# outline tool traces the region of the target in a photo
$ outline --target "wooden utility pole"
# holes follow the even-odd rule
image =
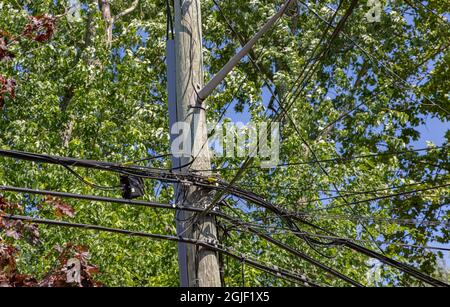
[[[180,170],[184,172],[191,170],[203,170],[211,168],[209,149],[207,142],[207,133],[205,109],[197,94],[203,87],[202,29],[200,0],[175,0],[175,48],[176,100],[176,118],[178,122],[186,122],[190,128],[190,136],[187,141],[190,141],[191,155],[183,157],[176,163],[182,166],[194,161],[190,166]],[[219,267],[219,258],[217,252],[200,247],[184,244],[179,244],[179,253],[181,286],[202,287],[216,287],[221,286]],[[178,235],[199,240],[213,240],[217,242],[217,232],[215,218],[209,215],[197,219],[189,213],[179,211],[177,215],[177,227]],[[178,205],[206,208],[211,201],[211,191],[201,188],[184,185],[179,185],[177,191]],[[209,171],[197,174],[208,176]]]
[[[205,107],[203,102],[235,67],[243,57],[247,55],[259,39],[268,32],[283,15],[294,0],[287,0],[277,13],[267,21],[264,25],[244,47],[203,87],[202,34],[201,11],[200,0],[174,0],[175,16],[175,40],[169,40],[167,46],[169,109],[172,143],[180,132],[172,129],[173,125],[178,122],[182,122],[187,125],[189,132],[186,142],[190,149],[189,154],[179,158],[173,157],[173,167],[177,169],[182,166],[189,165],[179,171],[184,172],[191,170],[209,170],[211,166],[207,136]],[[215,219],[207,213],[214,209],[216,202],[212,197],[211,191],[189,185],[176,184],[176,205],[181,206],[187,206],[205,208],[205,211],[197,215],[179,210],[176,215],[178,235],[184,237],[205,241],[211,244],[217,243],[217,231]],[[180,285],[184,287],[189,286],[212,287],[222,286],[219,269],[219,258],[217,252],[201,247],[180,243],[179,248]],[[199,175],[210,176],[210,171],[195,172]]]

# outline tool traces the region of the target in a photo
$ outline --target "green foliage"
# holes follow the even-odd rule
[[[0,34],[18,38],[8,47],[15,57],[0,62],[0,75],[16,80],[16,98],[5,95],[5,105],[0,111],[0,147],[35,152],[115,162],[139,160],[153,153],[167,153],[169,148],[167,100],[164,57],[166,28],[164,1],[141,1],[134,11],[118,20],[114,25],[111,46],[106,42],[106,24],[96,1],[83,1],[82,22],[69,22],[64,15],[64,1],[42,1],[0,0]],[[320,161],[340,156],[349,158],[387,150],[403,151],[419,138],[418,128],[428,117],[449,121],[450,87],[448,76],[450,53],[448,41],[450,25],[435,14],[450,13],[450,2],[430,1],[426,9],[419,5],[412,7],[405,1],[396,1],[386,6],[380,23],[368,24],[364,18],[367,8],[362,0],[342,30],[374,57],[369,57],[341,34],[334,42],[303,92],[294,102],[289,113]],[[272,171],[251,169],[241,181],[271,201],[289,210],[313,212],[322,206],[309,200],[336,195],[331,184],[348,193],[423,182],[421,188],[448,183],[448,149],[352,160],[345,163],[325,163],[326,175],[317,164],[280,168]],[[209,119],[214,122],[228,102],[234,99],[236,111],[248,110],[253,120],[260,121],[272,114],[264,85],[264,77],[274,84],[274,108],[286,96],[292,99],[290,90],[307,63],[326,26],[299,3],[256,46],[253,54],[262,71],[256,70],[248,59],[244,60],[207,102]],[[177,244],[85,231],[53,228],[41,226],[41,246],[35,247],[21,241],[18,264],[23,272],[40,275],[48,271],[57,256],[50,253],[56,245],[63,246],[67,243],[90,246],[91,262],[99,267],[98,281],[110,286],[178,286]],[[386,218],[443,220],[450,217],[447,209],[449,190],[444,188],[406,197],[400,197],[347,207],[341,197],[329,201],[327,214],[374,216]],[[305,252],[355,279],[371,285],[406,285],[416,282],[396,271],[346,249],[310,246],[293,235],[275,234],[278,239]],[[174,214],[170,212],[78,201],[68,201],[76,210],[72,221],[159,233],[174,234]],[[373,237],[380,241],[424,245],[432,241],[449,242],[449,231],[436,226],[416,226],[387,223],[361,222],[317,218],[317,224],[341,236],[368,241]],[[0,184],[120,197],[120,191],[99,191],[83,184],[61,167],[22,162],[0,158]],[[203,17],[205,78],[209,78],[223,66],[239,47],[239,41],[229,29],[211,0],[202,2]],[[264,261],[299,271],[321,282],[341,287],[345,283],[259,239],[243,233],[230,232],[223,242]],[[281,1],[259,0],[255,1],[220,1],[223,10],[246,42],[278,8]],[[386,255],[414,266],[426,273],[433,274],[442,255],[421,249],[392,244],[380,246]],[[282,124],[281,160],[287,162],[312,161],[313,156],[300,139],[291,121],[285,120]],[[57,15],[55,32],[48,42],[37,42],[21,36],[30,15]],[[145,198],[167,203],[174,197],[172,188],[147,180]],[[245,285],[285,285],[290,284],[245,266]],[[116,186],[119,178],[107,173],[77,169],[81,175],[102,186]],[[225,285],[242,285],[241,264],[226,257]],[[54,213],[33,211],[43,198],[5,194],[11,200],[20,201],[29,208],[31,214],[49,218]],[[333,12],[325,6],[336,7],[337,0],[320,0],[308,5],[329,20]],[[267,213],[245,204],[246,219],[267,217]],[[113,15],[129,7],[129,1],[111,1]],[[371,194],[353,194],[346,197],[349,202],[375,197]],[[238,166],[241,160],[216,158],[215,165],[225,162]],[[364,104],[334,125],[328,126],[361,103]],[[395,79],[390,71],[414,85],[409,87]],[[219,175],[230,180],[236,172],[224,171]],[[161,167],[170,167],[169,161],[155,163]],[[384,191],[374,196],[386,195],[394,191]],[[371,277],[374,270],[380,274],[376,279]],[[360,243],[376,249],[374,244]],[[304,225],[303,231],[314,231]]]

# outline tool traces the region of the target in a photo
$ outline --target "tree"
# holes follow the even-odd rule
[[[298,0],[283,19],[255,48],[251,55],[258,68],[248,58],[241,63],[207,102],[209,119],[214,123],[230,101],[237,112],[247,111],[255,122],[261,121],[292,104],[282,122],[281,161],[289,163],[340,158],[338,163],[315,163],[265,170],[251,167],[238,182],[285,209],[318,215],[313,222],[343,237],[353,238],[374,249],[379,249],[370,240],[389,242],[378,247],[388,256],[412,265],[432,275],[442,254],[410,245],[428,245],[430,241],[449,242],[449,228],[420,222],[426,220],[445,221],[450,216],[447,210],[449,190],[444,188],[352,205],[346,204],[370,198],[442,185],[448,182],[448,148],[431,148],[423,152],[406,152],[420,136],[417,128],[429,118],[449,119],[449,84],[447,78],[450,54],[448,40],[450,27],[440,14],[450,11],[450,4],[435,0],[423,5],[409,1],[384,2],[380,23],[368,23],[365,16],[369,8],[363,0],[350,12],[348,3],[344,1],[335,19],[335,25],[347,12],[349,17],[336,37],[330,40],[333,31]],[[167,102],[164,56],[165,52],[166,20],[164,1],[82,1],[81,22],[69,22],[65,15],[68,6],[62,1],[4,1],[0,2],[0,97],[2,103],[0,125],[0,147],[113,162],[133,161],[169,151]],[[41,227],[39,249],[19,240],[14,243],[21,251],[17,261],[18,271],[41,278],[58,256],[46,257],[55,245],[64,246],[68,243],[89,247],[92,262],[99,267],[98,280],[108,286],[178,285],[176,244],[77,230]],[[208,1],[203,1],[205,78],[209,78],[222,67],[240,45],[249,39],[280,5],[280,1]],[[0,158],[0,184],[120,197],[118,177],[104,172],[76,169],[80,175],[103,189],[87,185],[61,167]],[[161,233],[175,233],[173,212],[80,201],[67,201],[76,211],[73,221]],[[252,235],[235,231],[223,222],[224,242],[263,261],[301,271],[317,281],[338,286],[345,283]],[[299,249],[359,281],[367,281],[366,275],[374,268],[368,258],[344,248],[325,248],[308,243],[275,228],[273,236]],[[9,202],[20,202],[28,213],[50,218],[54,213],[39,208],[45,199],[36,196],[4,193]],[[381,265],[379,281],[369,280],[370,285],[407,285],[413,282],[407,275]],[[167,184],[146,180],[146,199],[169,203],[173,196],[173,188]],[[245,285],[285,285],[289,284],[245,266]],[[224,258],[226,285],[242,285],[241,263]],[[321,0],[307,5],[326,20],[331,20],[339,1]],[[266,219],[274,216],[250,204],[240,204],[247,220]],[[351,220],[351,216],[417,221],[414,225],[370,220]],[[213,165],[239,166],[243,160],[217,157]],[[150,160],[148,165],[170,168],[169,159]],[[306,67],[311,74],[308,82],[300,83],[298,78]],[[323,211],[316,199],[335,196],[322,204],[336,208]],[[403,152],[358,159],[353,157],[381,152]],[[237,171],[223,170],[218,174],[230,181]],[[323,54],[313,71],[311,59],[322,50]],[[297,85],[305,86],[297,97],[291,90]],[[317,231],[300,224],[302,231]],[[271,228],[283,226],[276,219]],[[346,198],[337,197],[336,187]],[[443,145],[448,145],[449,132]],[[326,216],[345,217],[338,220]]]

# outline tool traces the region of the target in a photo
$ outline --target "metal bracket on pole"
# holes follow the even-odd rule
[[[199,92],[197,92],[201,90],[200,84],[199,86],[198,83],[195,87],[195,91],[194,91],[190,100],[190,104],[189,107],[195,109],[200,109],[205,110],[204,100],[200,99],[199,94]]]

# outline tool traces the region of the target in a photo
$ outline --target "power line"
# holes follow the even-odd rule
[[[38,190],[23,188],[14,187],[0,186],[0,190],[14,192],[35,194],[44,195],[48,195],[58,197],[73,198],[77,199],[111,203],[117,203],[127,205],[141,206],[164,209],[189,211],[198,213],[204,211],[204,209],[192,207],[181,207],[152,202],[135,201],[115,198],[101,197],[90,195],[84,195],[61,192],[57,192],[45,190]],[[339,273],[327,267],[306,255],[296,251],[294,254],[301,257],[306,260],[334,274],[338,277],[340,277]],[[241,223],[241,221],[237,221],[233,218],[221,212],[213,212],[211,213],[232,222],[237,223]],[[287,247],[272,239],[271,238],[272,243],[282,247]],[[345,276],[344,280],[349,280]],[[294,249],[290,249],[291,253]]]
[[[337,26],[336,28],[338,28]],[[292,120],[291,119],[291,121],[292,121]],[[246,160],[246,162],[247,162],[247,161]],[[244,164],[245,166],[245,163]],[[337,187],[336,188],[337,190]],[[344,200],[345,200],[345,199],[344,198]]]
[[[351,42],[355,46],[363,52],[367,57],[371,58],[374,62],[378,63],[389,72],[391,76],[393,76],[402,83],[406,86],[413,90],[415,89],[412,85],[402,78],[385,64],[382,60],[379,59],[359,45],[357,42],[350,37],[344,32],[343,33],[344,37]],[[308,4],[301,0],[298,1],[301,3],[319,19],[323,22],[332,26],[332,27],[337,29],[338,27],[331,24],[317,12],[311,8]],[[437,107],[443,111],[448,115],[450,115],[450,111],[447,110],[442,106],[434,102],[427,96],[417,89],[422,96],[426,100],[433,105]],[[327,6],[328,8],[333,9]]]
[[[118,198],[114,198],[91,195],[87,195],[70,193],[45,190],[32,189],[19,187],[7,186],[0,186],[0,191],[7,191],[11,192],[33,194],[38,195],[51,196],[63,198],[68,198],[91,201],[97,202],[121,204],[125,205],[146,207],[164,209],[177,210],[181,210],[195,212],[200,212],[204,210],[200,208],[190,207],[180,207],[175,204],[173,205],[165,204],[157,202],[145,201],[131,200]]]
[[[336,238],[338,239],[333,239],[334,241],[330,243],[324,243],[319,241],[315,241],[316,243],[324,245],[333,245],[337,246],[342,245],[347,247],[372,258],[378,259],[382,262],[398,269],[401,271],[411,275],[431,285],[441,287],[447,287],[448,285],[438,280],[428,276],[422,273],[416,269],[405,264],[399,262],[383,255],[356,244],[351,241],[341,237]],[[266,240],[270,242],[275,241],[274,245],[275,244],[291,252],[296,252],[289,249],[290,248],[277,240],[256,230],[252,226],[246,225],[238,222],[234,225],[244,226],[244,230],[255,234],[266,239]],[[291,233],[301,237],[302,238],[309,237],[304,232],[296,231],[291,229]]]
[[[41,192],[39,193],[44,194],[62,197],[72,197],[72,194],[56,192],[48,191],[41,191],[31,190],[19,188],[13,188],[9,190],[20,192]],[[118,200],[120,203],[138,205],[152,206],[156,205],[158,208],[173,209],[177,209],[172,206],[157,204],[159,203],[153,204],[153,203],[149,205],[147,202],[142,203],[142,202],[123,200]],[[102,198],[93,198],[89,196],[86,197],[81,195],[81,199],[101,201],[107,201],[116,202],[116,199]],[[238,223],[239,224],[243,222],[237,221],[229,216],[222,214],[224,213],[212,212],[215,214],[230,221],[230,220]],[[191,208],[182,208],[185,210],[191,210],[196,211],[199,209]],[[74,197],[80,198],[78,194]]]
[[[0,156],[3,156],[16,159],[34,162],[45,163],[63,166],[78,167],[113,172],[126,175],[131,175],[144,178],[160,180],[173,183],[173,182],[186,181],[204,180],[205,177],[192,174],[183,174],[166,169],[154,168],[138,166],[135,165],[131,166],[124,164],[81,159],[34,153],[12,150],[8,150],[0,149]]]
[[[347,190],[339,190],[343,193],[347,196],[361,195],[368,194],[375,194],[375,193],[401,189],[414,186],[431,184],[436,183],[436,179],[435,181],[425,181],[414,183],[408,184],[404,184],[396,186],[385,187],[373,188],[370,190],[361,191]],[[309,192],[318,193],[322,192],[327,193],[335,193],[337,190],[329,189],[304,189],[292,186],[272,186],[271,188],[283,190],[287,190],[305,193]],[[239,186],[244,188],[259,189],[263,188],[262,186],[245,184],[240,184]]]
[[[340,21],[338,26],[337,26],[330,39],[328,44],[328,48],[324,49],[321,54],[313,65],[313,68],[315,68],[317,63],[324,55],[328,53],[329,48],[330,48],[332,43],[342,29],[349,16],[351,15],[353,10],[357,3],[357,1],[353,1],[350,6],[345,15]],[[249,166],[253,159],[254,158],[247,158],[243,165],[239,170],[237,175],[233,179],[228,186],[227,189],[231,187],[242,175],[247,167]],[[279,105],[283,110],[283,118],[286,114],[293,123],[301,138],[301,135],[292,119],[284,108],[284,107],[279,101]],[[218,201],[221,197],[223,193],[219,193],[216,197],[211,205],[206,210],[213,208]],[[289,109],[297,98],[298,97],[293,96],[295,97],[289,105]],[[313,69],[310,70],[311,74],[309,76],[304,78],[304,81],[312,76]],[[308,147],[312,151],[308,143],[302,137],[302,140]],[[322,167],[319,162],[319,165],[324,172],[328,175],[327,171]],[[338,9],[333,16],[332,21],[336,17]],[[339,9],[340,7],[343,2],[344,1],[340,1]],[[314,152],[313,153],[317,161],[318,159]],[[299,95],[303,89],[296,94]],[[334,185],[335,189],[338,190],[337,186]],[[325,36],[327,31],[325,31],[323,36]],[[205,215],[205,212],[200,215]],[[280,116],[277,114],[276,118]],[[328,31],[329,27],[328,25],[327,29]],[[317,48],[320,44],[315,47]],[[305,81],[305,86],[307,84]]]
[[[450,228],[450,221],[441,221],[425,219],[413,219],[390,218],[375,216],[353,215],[325,214],[316,214],[304,212],[297,212],[296,215],[303,218],[309,218],[313,220],[330,220],[359,221],[363,220],[364,221],[375,222],[381,224],[386,223],[390,224],[407,225],[411,225],[418,226],[416,225],[431,226],[441,226],[445,228]],[[256,217],[257,221],[270,221],[279,218],[279,215],[277,218],[271,217],[264,218]]]
[[[334,240],[345,240],[370,244],[374,242],[373,241],[354,238],[342,237],[337,236],[321,235],[308,232],[304,231],[296,231],[290,228],[270,225],[263,225],[255,223],[248,223],[246,222],[239,225],[244,228],[249,226],[260,229],[266,231],[266,235],[270,235],[297,234],[321,239]],[[450,252],[450,248],[441,247],[437,247],[425,245],[409,244],[392,242],[382,241],[377,240],[377,243],[381,245],[397,246],[411,248],[415,248],[429,250],[443,251]],[[329,219],[334,219],[334,217],[330,215]],[[345,217],[345,219],[351,219],[351,217]],[[340,219],[337,216],[336,219]],[[235,224],[229,223],[233,225]]]
[[[448,285],[427,275],[412,267],[397,261],[377,252],[371,250],[355,243],[344,240],[337,240],[335,244],[344,246],[352,250],[378,260],[385,264],[398,269],[416,278],[421,281],[433,286],[443,287],[447,287]],[[243,190],[233,186],[232,194],[238,197],[240,197],[248,201],[259,205],[274,213],[283,220],[287,216],[299,222],[324,232],[333,236],[333,233],[318,226],[293,213],[288,212],[265,200],[252,192]],[[304,238],[304,235],[299,237]]]
[[[173,41],[174,37],[174,28],[172,14],[170,2],[169,0],[166,0],[166,17],[167,21],[166,30],[166,40],[172,39]]]
[[[388,199],[400,196],[415,194],[416,193],[429,191],[448,187],[450,186],[450,184],[442,184],[444,185],[439,185],[437,186],[409,191],[406,191],[393,194],[366,199],[353,202],[347,203],[344,205],[339,205],[318,209],[312,210],[314,211],[318,211],[329,210],[339,208],[345,206],[351,206],[360,204],[364,203],[368,203],[381,200]],[[442,195],[442,197],[448,197],[448,195]]]
[[[309,280],[303,275],[299,275],[290,271],[273,266],[272,267],[262,264],[251,259],[247,259],[244,255],[238,255],[230,251],[225,247],[221,247],[215,240],[203,241],[177,236],[154,234],[138,231],[133,231],[122,229],[106,227],[97,225],[74,223],[45,219],[36,218],[18,215],[2,214],[0,218],[12,220],[19,220],[25,222],[29,222],[37,224],[42,224],[52,226],[75,228],[86,230],[93,230],[102,232],[115,233],[124,235],[140,237],[158,240],[163,240],[175,242],[179,242],[199,246],[210,249],[242,261],[244,259],[247,264],[255,268],[266,272],[276,276],[296,280],[306,286],[310,286],[319,287],[319,285]]]
[[[358,0],[352,0],[343,17],[339,20],[338,25],[334,27],[334,31],[331,36],[329,40],[326,48],[322,50],[319,57],[317,58],[310,71],[310,74],[303,79],[304,83],[300,89],[300,83],[296,90],[298,92],[291,97],[293,98],[288,105],[288,109],[290,109],[309,82],[320,62],[329,52],[333,43],[337,38],[344,28],[346,23],[352,14],[358,3]],[[308,151],[312,154],[315,161],[319,160],[317,155],[311,146],[303,136],[294,119],[287,111],[284,112],[292,124],[298,136],[306,147]],[[348,203],[347,199],[342,195],[337,186],[333,181],[332,184],[337,193],[344,200],[344,202]],[[328,171],[323,167],[321,163],[317,163],[321,171],[329,178],[331,177]],[[374,237],[364,224],[362,226],[372,239],[374,241]],[[381,248],[377,245],[380,251],[383,252]],[[352,207],[349,208],[353,211],[355,210]],[[338,10],[336,10],[334,14],[337,14]]]
[[[415,1],[415,3],[417,3],[421,6],[422,6],[425,11],[425,12],[429,12],[440,20],[444,26],[449,27],[448,21],[446,20],[440,15],[432,9],[428,9],[425,4],[420,1]],[[417,8],[412,2],[408,0],[404,0],[405,3],[412,8],[416,10],[417,10]]]
[[[341,164],[348,163],[355,160],[373,158],[377,157],[390,156],[402,155],[412,153],[434,150],[439,149],[445,149],[449,148],[449,145],[445,145],[443,146],[439,146],[426,148],[406,150],[402,151],[383,152],[376,154],[372,154],[364,155],[349,157],[342,157],[318,160],[305,161],[301,162],[290,162],[278,164],[276,167],[287,167],[291,166],[312,165],[320,163],[339,163]],[[227,167],[205,170],[201,171],[230,171],[241,170],[242,166],[240,167]],[[256,169],[267,170],[257,166],[251,166],[246,169]]]
[[[187,211],[200,213],[205,210],[201,208],[172,206],[164,204],[153,202],[134,201],[122,199],[95,196],[91,195],[84,195],[61,192],[57,192],[44,190],[36,190],[24,188],[0,186],[0,190],[14,192],[35,194],[78,199],[120,204],[127,205],[141,206],[155,208]],[[297,251],[293,254],[326,270],[330,273],[340,278],[342,277],[339,273],[304,254]],[[234,218],[229,216],[222,212],[212,212],[212,214],[238,224],[242,223],[242,221],[238,221]],[[271,242],[283,248],[287,246],[271,238]],[[346,277],[342,278],[347,281],[350,280]],[[293,249],[287,250],[292,253]],[[258,234],[255,231],[254,234]],[[266,239],[268,237],[262,237]]]
[[[205,216],[209,211],[213,209],[220,200],[225,192],[233,186],[242,176],[245,172],[248,167],[252,164],[254,158],[250,155],[243,164],[241,168],[238,172],[230,182],[224,192],[217,193],[211,204],[206,208],[206,211],[200,214],[200,218]],[[288,109],[284,109],[284,106],[280,104],[280,107],[283,108],[283,113],[278,115],[273,118],[272,122],[274,122],[280,118],[284,118],[284,116],[288,115],[287,110]],[[331,39],[329,40],[328,47],[330,47],[333,41],[336,37],[336,32],[340,32],[337,29],[332,35]],[[349,10],[351,11],[355,4],[357,0],[353,0],[352,4]],[[189,226],[192,227],[193,223]],[[346,19],[344,18],[344,24]],[[288,107],[292,106],[292,104]]]
[[[345,281],[350,284],[357,287],[361,287],[362,285],[356,281],[349,277],[339,272],[332,268],[327,266],[316,260],[304,253],[299,251],[284,243],[270,236],[259,231],[253,227],[249,225],[245,225],[243,231],[249,232],[277,246],[293,255],[294,255],[304,260],[338,278]],[[240,226],[245,224],[241,220],[237,220],[229,216],[219,215],[217,216],[222,217],[233,224]]]
[[[118,172],[126,172],[125,169],[134,172],[134,175],[138,175],[144,178],[152,178],[160,180],[166,180],[169,182],[186,182],[186,180],[194,180],[190,182],[196,185],[229,192],[231,194],[262,206],[272,212],[278,215],[287,214],[284,210],[265,200],[252,192],[243,190],[235,186],[219,181],[213,184],[199,176],[188,176],[179,178],[178,176],[169,172],[155,171],[144,171],[141,169],[134,169],[124,168],[120,165],[112,163],[108,163],[95,161],[86,162],[86,160],[82,160],[70,158],[66,158],[42,155],[19,155],[20,158],[28,160],[37,160],[40,162],[46,162],[56,164],[66,163],[66,164],[86,167]],[[344,245],[356,251],[374,258],[400,269],[404,269],[404,265],[391,259],[372,251],[357,245],[344,242],[340,242]],[[406,272],[419,279],[433,285],[433,279],[411,268],[406,267]],[[291,214],[290,217],[310,226],[323,230],[299,217]],[[10,155],[9,151],[7,154]],[[14,154],[16,158],[18,157]]]
[[[435,226],[441,226],[445,228],[450,228],[450,221],[445,222],[443,221],[439,221],[424,219],[411,219],[389,218],[378,217],[355,215],[356,216],[342,215],[332,215],[334,214],[326,215],[320,214],[320,215],[304,213],[301,213],[302,216],[307,217],[314,219],[345,220],[353,220],[358,221],[363,220],[376,222],[383,223],[392,223],[404,225],[412,225]]]

